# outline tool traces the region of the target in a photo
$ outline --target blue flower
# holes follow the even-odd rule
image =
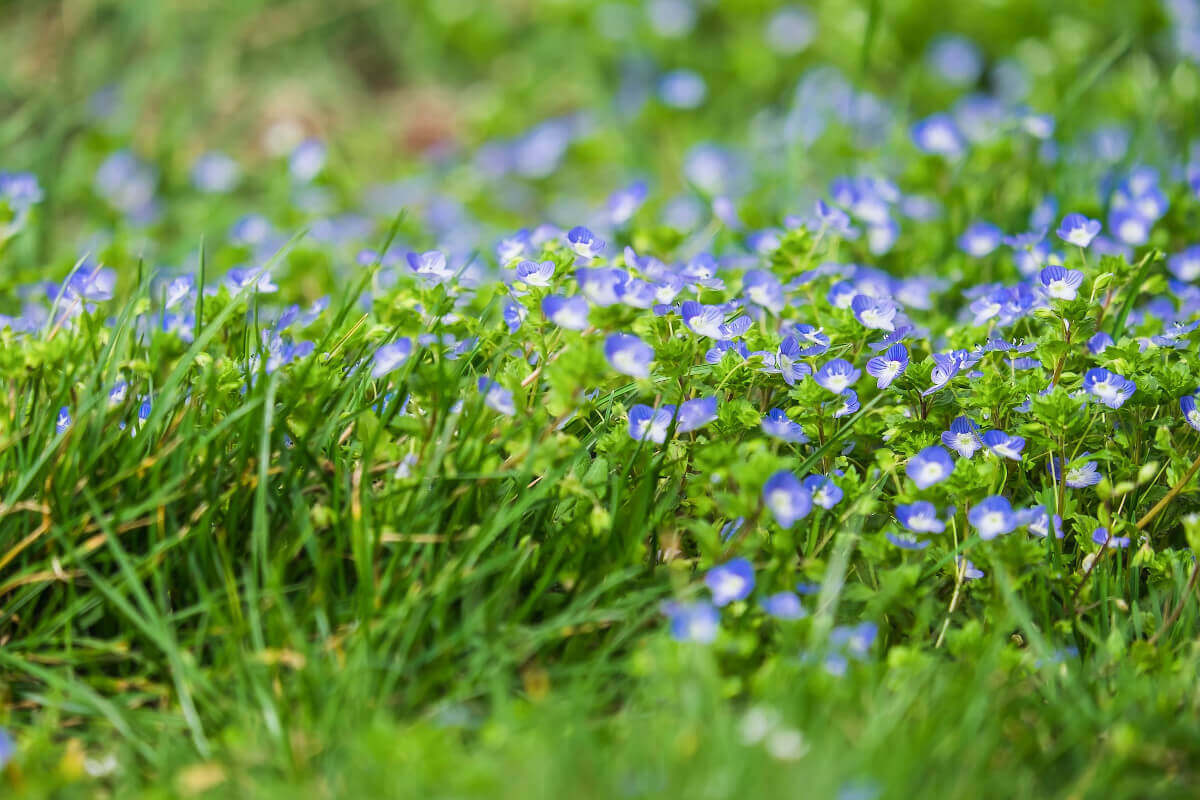
[[[955,555],[956,570],[961,571],[964,579],[969,580],[981,579],[985,574],[974,565],[971,561],[966,559],[960,555]]]
[[[676,430],[680,433],[685,433],[697,430],[717,418],[718,399],[715,395],[686,401],[679,406]]]
[[[798,354],[805,357],[819,355],[826,352],[830,345],[830,337],[820,329],[808,324],[802,324],[793,327],[790,332],[802,346]]]
[[[768,435],[790,443],[803,444],[810,441],[800,424],[790,419],[783,410],[774,407],[762,418],[761,425],[762,430]]]
[[[746,558],[735,558],[724,564],[713,568],[705,576],[705,583],[711,592],[714,605],[724,607],[730,603],[744,599],[750,594],[755,585],[754,567]]]
[[[912,139],[917,148],[928,154],[939,155],[952,158],[962,155],[966,148],[966,141],[951,116],[945,113],[936,113],[915,124],[911,130]]]
[[[1058,265],[1051,265],[1041,270],[1039,274],[1039,281],[1045,292],[1051,298],[1066,300],[1074,300],[1077,296],[1079,288],[1083,280],[1083,272],[1076,270],[1070,270]]]
[[[954,463],[949,454],[943,447],[933,445],[925,448],[908,460],[906,467],[906,473],[916,484],[921,489],[927,488],[947,478],[954,471]]]
[[[782,311],[786,304],[783,287],[778,278],[771,272],[764,270],[749,270],[743,277],[743,291],[747,298],[753,303],[775,313]]]
[[[631,438],[637,441],[648,439],[656,443],[661,444],[665,442],[670,425],[675,413],[674,405],[665,405],[657,410],[643,404],[637,404],[629,409],[629,434]]]
[[[692,603],[668,603],[664,605],[664,611],[668,616],[671,636],[678,641],[708,644],[715,640],[718,632],[720,619],[718,610],[708,601],[702,600]]]
[[[1017,511],[1018,524],[1026,526],[1029,531],[1042,538],[1046,538],[1049,534],[1051,522],[1053,522],[1056,539],[1063,539],[1062,522],[1061,517],[1057,514],[1049,515],[1045,506],[1040,505],[1033,508]]]
[[[726,314],[723,306],[705,305],[698,302],[689,300],[684,302],[681,307],[681,315],[686,326],[699,335],[721,341],[739,338],[753,323],[749,317],[741,316],[728,323],[724,322]]]
[[[598,306],[605,307],[617,304],[621,301],[629,275],[623,270],[616,268],[585,268],[581,267],[575,271],[574,275],[582,293],[589,301]]]
[[[1199,432],[1200,430],[1200,409],[1197,408],[1197,397],[1194,395],[1188,395],[1180,398],[1180,408],[1186,422]]]
[[[991,540],[1000,535],[1011,533],[1016,527],[1018,520],[1009,500],[1003,496],[995,495],[984,499],[971,508],[967,518],[983,540]]]
[[[417,275],[437,281],[445,281],[454,276],[454,271],[448,267],[446,256],[438,250],[430,250],[422,253],[410,252],[405,256],[410,267]]]
[[[857,394],[853,389],[847,389],[839,396],[842,402],[833,412],[832,417],[836,419],[852,414],[859,410],[860,406]],[[849,447],[853,447],[853,442],[851,442]]]
[[[983,444],[987,446],[996,455],[1014,460],[1022,460],[1021,452],[1025,444],[1025,439],[1019,436],[1011,435],[999,430],[990,430],[982,435]]]
[[[200,156],[193,164],[191,171],[191,179],[194,186],[202,192],[216,194],[221,194],[231,191],[236,185],[240,176],[240,170],[236,161],[226,154],[218,151],[211,151]]]
[[[606,358],[613,369],[622,374],[640,378],[648,378],[650,374],[650,365],[655,357],[655,350],[634,334],[614,333],[607,337],[604,350]]]
[[[982,446],[982,442],[978,427],[975,422],[965,416],[960,416],[952,420],[949,431],[941,433],[941,441],[947,447],[955,451],[961,456],[969,459]]]
[[[380,346],[373,355],[371,375],[372,379],[378,379],[394,371],[403,365],[411,355],[413,350],[413,342],[406,337],[391,343]]]
[[[861,377],[861,372],[845,359],[835,358],[822,365],[813,376],[816,383],[834,394],[840,395],[852,386]]]
[[[762,372],[769,374],[781,374],[789,387],[813,372],[811,366],[798,359],[802,358],[802,349],[794,336],[787,336],[780,345],[776,353],[763,353],[764,365]]]
[[[608,197],[607,206],[611,223],[616,226],[623,225],[630,220],[646,199],[648,192],[647,184],[643,181],[636,181],[628,186],[615,192]]]
[[[766,481],[763,488],[763,501],[781,527],[790,528],[798,521],[804,518],[811,512],[813,503],[811,493],[793,473],[785,469],[777,472]]]
[[[935,533],[940,533],[945,530],[945,522],[938,518],[935,506],[927,501],[916,501],[910,505],[898,504],[895,508],[896,517],[904,527],[914,532]]]
[[[529,286],[546,287],[550,286],[555,270],[555,265],[553,261],[549,260],[538,262],[526,260],[518,264],[515,271],[516,278]]]
[[[1102,477],[1098,472],[1095,462],[1088,461],[1081,464],[1073,464],[1066,469],[1064,484],[1069,488],[1085,488],[1098,484]],[[1054,481],[1060,480],[1060,459],[1053,457],[1047,462],[1047,469]],[[1090,455],[1085,452],[1082,457]]]
[[[882,389],[886,388],[900,375],[904,373],[909,363],[909,356],[907,348],[902,344],[895,344],[890,347],[884,355],[874,357],[868,360],[866,367],[866,372],[877,379],[877,388]]]
[[[580,256],[586,259],[591,259],[602,253],[605,248],[605,242],[596,237],[587,227],[577,226],[567,231],[566,240],[571,249]]]
[[[877,298],[859,294],[851,301],[851,308],[857,320],[866,328],[888,331],[893,331],[895,327],[894,321],[897,314],[897,308],[894,302],[887,298]]]
[[[762,606],[765,612],[774,618],[787,621],[801,619],[808,616],[797,593],[785,591],[770,595],[762,600]]]
[[[69,408],[65,406],[60,408],[56,417],[55,426],[55,434],[61,434],[68,430],[72,424],[72,420]]]
[[[1093,542],[1103,547],[1123,549],[1129,547],[1132,540],[1128,537],[1113,536],[1106,527],[1098,527],[1093,532],[1091,538]]]
[[[1001,244],[1004,234],[1000,229],[991,223],[980,221],[970,225],[958,239],[958,246],[961,250],[969,255],[977,258],[985,256],[991,253]]]
[[[922,550],[929,546],[930,542],[926,541],[920,540],[913,536],[908,534],[890,531],[885,534],[885,538],[893,545],[902,549],[909,550]]]
[[[542,302],[542,311],[550,321],[562,328],[584,331],[589,325],[589,304],[584,297],[577,295],[569,297],[558,295],[547,295]]]
[[[1068,243],[1083,248],[1087,248],[1095,237],[1099,234],[1102,226],[1098,220],[1092,220],[1081,214],[1072,213],[1065,216],[1056,232],[1059,238]]]
[[[1099,331],[1088,340],[1087,346],[1090,353],[1094,355],[1101,355],[1107,348],[1115,343],[1111,335],[1103,331]]]
[[[830,477],[822,475],[809,475],[803,481],[803,485],[810,493],[814,504],[828,510],[834,508],[842,499],[844,495],[843,490],[833,482]]]
[[[1136,384],[1123,376],[1102,368],[1091,368],[1085,374],[1083,384],[1084,390],[1098,399],[1102,404],[1114,409],[1120,408],[1134,393],[1136,389]]]
[[[1178,279],[1185,282],[1193,282],[1200,279],[1200,245],[1193,245],[1176,254],[1169,257],[1167,261],[1168,270]]]
[[[292,152],[289,158],[289,170],[296,179],[303,182],[309,182],[318,175],[324,167],[326,159],[326,149],[324,144],[316,139],[310,138],[301,142]]]
[[[514,416],[516,412],[512,392],[489,378],[483,377],[478,379],[477,388],[484,396],[484,404],[499,413],[509,416]]]
[[[10,734],[4,729],[0,727],[0,770],[3,770],[16,753],[16,746]]]
[[[679,109],[693,109],[699,107],[703,102],[707,93],[707,86],[703,78],[692,70],[680,69],[666,73],[660,80],[658,89],[659,97],[666,106]]]
[[[1108,224],[1110,232],[1122,242],[1129,245],[1138,246],[1145,244],[1148,240],[1152,222],[1144,218],[1136,208],[1126,207],[1124,208],[1113,208],[1109,215]]]

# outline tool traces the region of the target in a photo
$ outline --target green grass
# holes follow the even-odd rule
[[[1029,139],[1002,139],[952,166],[914,153],[903,124],[868,148],[839,126],[808,149],[747,145],[750,188],[738,208],[750,228],[807,208],[834,175],[879,171],[946,204],[943,220],[907,229],[895,252],[875,258],[862,243],[792,234],[769,266],[788,279],[824,261],[873,263],[899,276],[936,275],[953,287],[920,319],[933,333],[914,338],[910,381],[885,394],[864,380],[860,413],[830,420],[812,380],[793,390],[751,368],[705,362],[707,346],[673,319],[617,307],[592,310],[596,331],[633,330],[658,350],[650,379],[616,376],[602,356],[602,338],[546,325],[530,293],[525,327],[510,334],[501,317],[506,292],[492,283],[471,292],[407,280],[383,289],[384,267],[354,263],[356,246],[426,250],[438,241],[428,196],[454,197],[476,222],[473,257],[487,263],[499,234],[599,200],[633,174],[652,176],[656,195],[620,242],[671,260],[700,249],[736,251],[741,236],[714,223],[691,239],[651,221],[675,191],[690,191],[680,165],[698,141],[754,141],[752,119],[787,114],[798,74],[827,61],[873,93],[920,117],[959,97],[919,65],[928,39],[945,28],[973,34],[991,57],[1013,56],[1032,69],[1031,106],[1054,112],[1064,144],[1112,120],[1129,124],[1132,155],[1111,168],[1184,164],[1200,73],[1170,53],[1164,12],[1154,3],[974,3],[933,12],[928,2],[811,3],[823,36],[804,55],[774,59],[759,40],[773,3],[709,3],[685,45],[635,27],[626,46],[596,34],[596,4],[500,2],[456,15],[457,4],[87,2],[7,8],[0,44],[13,63],[0,73],[0,168],[35,171],[47,193],[25,230],[0,245],[0,313],[20,313],[19,286],[67,277],[91,233],[112,234],[90,250],[119,276],[116,298],[70,321],[23,335],[0,329],[0,728],[13,732],[18,753],[0,773],[2,797],[453,797],[1186,798],[1200,781],[1200,616],[1194,566],[1197,434],[1180,421],[1178,399],[1199,381],[1194,334],[1186,351],[1143,352],[1126,336],[1105,363],[1138,378],[1139,398],[1118,412],[1072,405],[1063,390],[1037,402],[1034,420],[1010,410],[1046,382],[1004,367],[921,401],[938,335],[967,348],[985,336],[957,320],[958,290],[987,279],[1016,280],[1008,261],[969,262],[953,243],[968,221],[984,216],[1015,233],[1043,193],[1099,218],[1108,210],[1094,188],[1107,167],[1084,159],[1043,163]],[[1019,331],[1073,391],[1094,360],[1062,330],[1119,330],[1144,301],[1167,291],[1161,252],[1192,245],[1199,204],[1176,186],[1170,211],[1135,264],[1067,256],[1100,294],[1022,322]],[[955,507],[947,534],[926,552],[900,551],[885,542],[895,504],[915,500],[903,464],[961,409],[1009,425],[1030,440],[1022,467],[980,457],[928,497]],[[358,210],[364,185],[409,177],[425,194],[353,247],[321,243],[264,131],[281,118],[330,141],[330,162],[318,182],[335,210]],[[186,266],[210,286],[252,254],[227,240],[230,223],[249,212],[264,212],[290,241],[273,260],[280,298],[226,289],[198,300],[193,342],[145,329],[163,299],[156,277]],[[702,574],[736,554],[754,560],[762,592],[817,582],[806,619],[787,623],[764,615],[753,600],[727,606],[713,646],[673,640],[661,604],[703,597]],[[596,124],[550,177],[489,183],[468,157],[431,157],[427,135],[468,156],[480,144],[582,108]],[[629,47],[660,66],[703,70],[711,100],[693,114],[652,105],[629,119],[613,106]],[[92,177],[104,155],[126,146],[156,165],[163,215],[150,229],[131,224],[95,194]],[[764,479],[781,467],[798,474],[844,469],[844,502],[782,530],[759,500]],[[1062,543],[1020,533],[985,543],[967,531],[966,506],[999,492],[1061,510],[1068,533]],[[661,446],[629,439],[627,409],[716,393],[723,399],[719,420]],[[268,374],[262,335],[283,305],[328,295],[330,309],[294,338],[312,340],[315,353]],[[212,146],[236,153],[247,173],[236,194],[206,199],[187,188],[192,158]],[[423,333],[478,339],[458,358],[428,346],[385,379],[370,378],[370,358],[380,344]],[[818,286],[794,321],[821,321],[842,357],[865,361],[864,333]],[[1058,493],[1044,459],[1089,449],[1109,479],[1097,489]],[[832,628],[866,620],[879,625],[878,641],[839,676],[825,669]],[[761,413],[778,404],[805,421],[813,446],[784,446],[759,434]],[[1147,537],[1086,567],[1093,527]],[[488,375],[515,393],[513,418],[487,407],[475,381]],[[87,100],[117,83],[121,108],[97,120]],[[986,580],[963,582],[953,558],[964,553],[986,570]],[[754,349],[779,345],[765,320],[746,334]],[[561,288],[572,258],[552,246]],[[731,542],[718,532],[739,516],[748,521]],[[154,401],[145,425],[134,424],[142,394]],[[130,395],[114,407],[108,391],[127,380]],[[1149,317],[1127,333],[1159,334]],[[73,424],[55,433],[62,406]]]

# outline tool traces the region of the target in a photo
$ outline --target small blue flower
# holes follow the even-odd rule
[[[679,69],[666,73],[660,80],[658,89],[659,97],[666,106],[678,109],[691,109],[698,108],[703,102],[707,93],[707,86],[703,78],[693,70]]]
[[[708,644],[715,640],[719,629],[720,618],[718,610],[708,601],[703,600],[692,603],[664,603],[664,611],[668,616],[671,636],[678,641]]]
[[[933,445],[925,448],[908,460],[906,467],[906,473],[916,484],[921,489],[927,488],[947,478],[954,471],[954,463],[949,454],[943,447]]]
[[[623,225],[631,219],[644,202],[649,192],[645,181],[636,181],[628,186],[615,192],[608,197],[607,206],[611,223],[616,226]]]
[[[799,354],[806,357],[820,355],[827,351],[831,341],[829,336],[820,329],[808,324],[794,326],[791,333],[797,340],[801,347]]]
[[[896,328],[894,321],[898,311],[895,303],[887,298],[877,298],[859,294],[851,302],[851,309],[857,319],[865,328],[892,331]]]
[[[1049,515],[1045,506],[1040,505],[1029,509],[1017,511],[1018,525],[1025,525],[1029,531],[1042,538],[1046,538],[1049,534],[1050,526],[1053,522],[1056,539],[1063,539],[1062,522],[1061,517],[1057,514]]]
[[[978,569],[971,561],[964,558],[960,555],[955,555],[956,570],[961,571],[964,579],[969,580],[973,580],[983,578],[985,573]]]
[[[218,151],[211,151],[200,156],[194,163],[191,170],[191,179],[194,186],[202,192],[216,194],[222,194],[231,191],[236,185],[240,177],[240,170],[236,161],[226,154]]]
[[[648,378],[650,374],[650,365],[655,357],[655,350],[635,335],[624,333],[614,333],[607,337],[604,350],[606,358],[613,369],[622,374],[640,378]]]
[[[1000,229],[991,223],[980,221],[970,225],[958,239],[958,247],[968,255],[978,258],[985,256],[993,252],[1002,242],[1004,235]]]
[[[1091,368],[1085,374],[1083,384],[1084,390],[1098,399],[1102,404],[1114,409],[1120,408],[1134,393],[1136,389],[1136,384],[1123,376],[1102,368]]]
[[[1100,233],[1102,225],[1098,220],[1092,220],[1081,214],[1073,213],[1065,216],[1056,232],[1059,238],[1068,243],[1083,248],[1087,248],[1095,237]]]
[[[833,508],[843,499],[844,493],[842,489],[834,483],[830,477],[822,475],[809,475],[803,481],[803,485],[810,493],[814,504],[828,510]]]
[[[832,417],[836,419],[858,412],[860,405],[857,394],[853,389],[847,389],[840,395],[841,403],[833,412]],[[854,443],[852,441],[848,447],[853,447]]]
[[[866,367],[868,374],[877,379],[877,388],[882,389],[887,388],[897,377],[905,372],[909,363],[909,352],[904,344],[894,344],[883,355],[874,357],[868,360]]]
[[[448,267],[445,254],[437,250],[430,250],[422,253],[410,252],[405,256],[410,267],[417,275],[438,281],[443,281],[453,277],[454,271]]]
[[[1066,269],[1059,265],[1050,265],[1040,271],[1039,276],[1040,283],[1048,297],[1057,299],[1072,300],[1076,298],[1084,277],[1082,271]]]
[[[767,614],[777,619],[788,621],[801,619],[807,616],[807,612],[804,608],[797,593],[785,591],[770,595],[762,600],[762,607]]]
[[[1087,461],[1081,464],[1071,464],[1066,470],[1064,483],[1068,488],[1085,488],[1098,484],[1102,477],[1099,473],[1095,462]],[[1053,457],[1047,462],[1047,469],[1054,481],[1060,480],[1060,459]],[[1082,457],[1089,455],[1086,451]]]
[[[373,355],[371,375],[372,379],[378,379],[396,370],[406,362],[413,352],[413,344],[410,338],[404,337],[394,342],[380,346]]]
[[[782,284],[774,274],[765,270],[749,270],[743,277],[743,291],[746,297],[753,303],[775,313],[782,311],[786,305],[786,300]]]
[[[705,576],[705,583],[711,592],[714,605],[721,607],[746,598],[755,587],[755,578],[753,566],[746,558],[735,558],[724,564],[713,568]]]
[[[665,442],[670,425],[675,413],[675,408],[672,404],[664,406],[656,410],[644,404],[637,404],[629,409],[629,436],[636,441],[648,439],[656,443],[661,444]]]
[[[0,770],[4,769],[14,756],[16,751],[16,745],[10,734],[4,729],[0,727]]]
[[[803,444],[810,441],[800,424],[790,419],[783,410],[774,407],[762,419],[761,424],[762,430],[768,435],[790,443]]]
[[[912,139],[917,148],[928,154],[937,155],[954,158],[964,154],[966,147],[966,141],[951,116],[945,113],[936,113],[916,123],[911,130]]]
[[[961,456],[969,459],[981,448],[982,442],[978,426],[969,418],[962,415],[952,420],[949,431],[941,433],[941,441],[947,447],[955,451]]]
[[[1193,245],[1176,254],[1169,257],[1167,261],[1168,270],[1179,280],[1190,283],[1200,279],[1200,245]]]
[[[550,286],[555,270],[555,265],[553,261],[549,260],[538,262],[526,260],[518,264],[515,271],[517,279],[529,286],[546,287]]]
[[[508,416],[514,416],[516,411],[512,392],[489,378],[480,377],[477,384],[478,389],[484,396],[485,405],[497,412]]]
[[[1114,345],[1114,341],[1111,335],[1103,331],[1099,331],[1089,339],[1087,346],[1090,353],[1094,355],[1100,355],[1110,346]]]
[[[61,434],[68,430],[72,424],[72,420],[69,408],[65,406],[59,409],[55,423],[55,434]]]
[[[781,343],[776,353],[763,353],[764,365],[762,372],[769,374],[781,374],[786,383],[790,386],[812,373],[811,367],[802,361],[802,349],[794,336],[788,336]]]
[[[1109,231],[1121,242],[1128,245],[1137,246],[1145,244],[1149,238],[1152,222],[1143,217],[1135,207],[1125,207],[1123,208],[1113,208],[1109,215],[1108,222]]]
[[[718,400],[716,395],[685,401],[679,407],[676,429],[678,433],[687,433],[698,429],[716,419],[718,415]]]
[[[1022,457],[1021,452],[1025,445],[1025,439],[1019,436],[1011,435],[999,430],[990,430],[982,435],[983,444],[988,447],[990,451],[1001,457],[1019,461]]]
[[[557,295],[547,295],[542,302],[542,311],[549,320],[560,327],[572,330],[585,330],[589,324],[589,305],[586,299],[579,295],[568,297]]]
[[[909,550],[922,550],[929,546],[930,542],[917,539],[915,536],[904,533],[890,531],[885,534],[885,538],[893,545],[902,549]]]
[[[972,507],[968,515],[968,520],[979,534],[981,539],[990,540],[998,536],[1012,532],[1017,526],[1017,518],[1008,499],[1002,496],[995,495],[984,499]]]
[[[306,182],[310,181],[318,175],[324,167],[326,159],[326,149],[324,144],[316,139],[310,138],[303,141],[294,149],[289,158],[289,169],[292,175],[299,181]]]
[[[910,505],[898,504],[895,508],[896,517],[904,527],[911,531],[927,533],[942,533],[945,528],[945,522],[938,518],[935,506],[927,501],[916,501]]]
[[[686,326],[699,335],[720,341],[731,340],[739,337],[748,330],[752,323],[749,317],[741,316],[727,323],[725,321],[726,312],[722,306],[706,305],[690,300],[684,302],[681,307],[681,315]]]
[[[1093,542],[1101,546],[1102,550],[1104,547],[1123,549],[1129,547],[1131,543],[1131,538],[1111,535],[1108,529],[1104,527],[1098,527],[1093,532],[1091,537]]]
[[[576,226],[566,233],[566,240],[571,249],[580,256],[586,259],[594,258],[602,253],[605,248],[605,242],[596,237],[588,228],[581,226]]]
[[[1180,398],[1180,408],[1186,422],[1199,432],[1200,430],[1200,409],[1197,408],[1197,397],[1194,395],[1188,395]]]
[[[811,512],[813,503],[811,494],[794,474],[785,469],[777,472],[766,481],[763,488],[763,501],[781,527],[790,528],[798,521],[804,518]]]
[[[816,383],[832,393],[840,395],[852,386],[861,377],[861,372],[845,359],[835,358],[822,365],[813,376]]]
[[[611,306],[621,302],[628,279],[628,274],[623,270],[616,268],[580,268],[575,271],[574,275],[582,293],[592,303],[601,307]]]

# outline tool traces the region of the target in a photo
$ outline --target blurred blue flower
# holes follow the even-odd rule
[[[916,484],[921,489],[925,489],[947,478],[954,471],[954,463],[949,454],[943,447],[933,445],[925,448],[909,459],[906,465],[906,473]]]
[[[718,607],[724,607],[730,603],[744,599],[749,596],[755,585],[754,567],[746,558],[735,558],[722,565],[717,566],[708,571],[704,580],[712,595],[712,603]]]
[[[1018,520],[1008,499],[999,495],[993,495],[981,501],[971,508],[968,517],[969,522],[977,531],[982,540],[991,540],[1000,535],[1011,533],[1016,528]]]
[[[804,518],[811,512],[813,503],[811,493],[793,473],[785,469],[774,473],[763,485],[763,501],[781,527],[790,528],[798,521]]]
[[[636,335],[624,333],[613,333],[606,338],[604,348],[605,356],[612,368],[622,374],[640,378],[648,378],[650,374],[650,365],[655,356],[654,349],[645,343]]]

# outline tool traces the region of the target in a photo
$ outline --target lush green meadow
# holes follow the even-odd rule
[[[825,0],[783,5],[766,0],[130,2],[78,1],[6,5],[0,25],[0,409],[0,797],[447,797],[1188,798],[1200,783],[1200,396],[1200,2]]]

